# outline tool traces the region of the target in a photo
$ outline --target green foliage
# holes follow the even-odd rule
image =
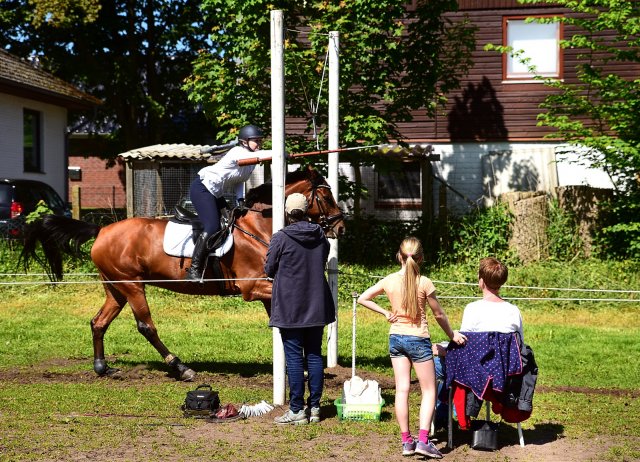
[[[474,47],[473,30],[467,23],[449,24],[441,15],[458,7],[452,0],[436,2],[418,1],[416,11],[407,11],[405,0],[383,0],[377,1],[349,0],[337,3],[317,0],[308,2],[255,0],[250,2],[237,0],[204,0],[202,8],[216,23],[212,31],[219,48],[213,51],[201,50],[191,76],[185,81],[191,102],[202,106],[209,117],[215,120],[220,128],[219,137],[231,140],[239,127],[248,122],[257,123],[268,129],[270,120],[270,51],[270,10],[283,10],[286,31],[284,60],[287,104],[287,116],[309,118],[308,131],[313,129],[310,113],[314,114],[322,143],[326,134],[328,89],[325,63],[331,30],[339,32],[341,140],[348,145],[358,143],[373,144],[399,137],[397,123],[410,120],[412,109],[422,108],[427,114],[433,114],[435,106],[450,89],[459,86],[459,79],[470,66],[470,53]]]
[[[40,27],[46,22],[59,25],[68,25],[72,26],[78,22],[92,23],[96,20],[100,10],[100,5],[99,0],[29,0],[29,4],[34,7],[32,14],[32,22],[36,27]]]
[[[347,233],[340,241],[340,259],[345,262],[372,266],[393,264],[401,241],[407,236],[414,235],[420,238],[420,221],[386,221],[370,216],[358,219],[350,220],[346,224]]]
[[[640,261],[640,218],[640,191],[623,201],[615,200],[604,207],[603,214],[608,224],[600,229],[597,233],[594,239],[594,244],[597,249],[597,254],[602,258],[628,259]]]
[[[44,216],[49,215],[54,213],[43,200],[39,200],[34,211],[27,215],[26,220],[25,220],[27,224],[31,224],[37,221],[42,219]]]
[[[107,2],[95,0],[4,0],[1,8],[7,14],[0,14],[0,35],[5,49],[22,58],[35,54],[44,70],[77,86],[104,102],[88,114],[73,110],[72,117],[86,116],[80,122],[72,120],[69,126],[92,126],[98,131],[114,131],[104,154],[106,158],[135,147],[160,143],[185,142],[195,144],[213,141],[210,125],[198,108],[189,103],[180,87],[192,68],[191,63],[200,48],[208,47],[211,39],[209,35],[213,22],[205,20],[198,3],[188,0],[156,0],[152,2],[116,0]]]
[[[546,111],[539,115],[539,124],[555,128],[556,132],[549,136],[568,141],[595,165],[603,167],[609,174],[617,189],[616,204],[612,205],[611,214],[618,220],[602,230],[601,253],[616,258],[638,258],[640,218],[637,209],[640,185],[637,176],[640,166],[640,81],[636,75],[628,76],[622,73],[630,68],[637,69],[640,65],[640,7],[637,2],[610,0],[543,0],[556,6],[569,8],[573,13],[553,18],[543,18],[542,22],[563,22],[565,31],[573,31],[561,41],[562,48],[580,50],[575,70],[577,79],[552,79],[536,77],[554,90],[540,107]],[[521,3],[541,3],[536,0],[520,0]],[[501,48],[502,52],[518,52]]]
[[[515,257],[509,247],[509,241],[511,234],[511,226],[513,218],[506,203],[498,203],[491,207],[477,209],[461,218],[453,219],[450,225],[450,237],[452,244],[452,252],[447,255],[441,255],[442,261],[467,262],[476,262],[480,259],[488,256],[492,256],[507,262],[513,261]]]
[[[550,259],[561,261],[571,261],[582,254],[583,244],[578,231],[578,227],[574,216],[560,207],[557,200],[552,200],[549,204],[549,222],[546,230],[549,243],[549,255]]]

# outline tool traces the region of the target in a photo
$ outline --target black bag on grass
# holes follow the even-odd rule
[[[184,404],[181,406],[185,416],[190,417],[197,417],[206,418],[220,407],[219,395],[217,391],[213,391],[211,386],[207,384],[201,384],[194,390],[187,392]]]
[[[471,424],[471,429],[473,432],[473,438],[471,448],[479,450],[487,450],[492,451],[497,449],[498,443],[498,424],[493,422],[481,420],[474,420]]]

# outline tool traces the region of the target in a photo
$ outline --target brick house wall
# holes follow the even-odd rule
[[[106,160],[97,157],[69,156],[69,201],[73,202],[73,195],[74,187],[80,187],[81,201],[81,208],[97,208],[114,209],[126,207],[125,177],[125,167],[123,162],[118,160],[114,166],[109,167]],[[80,179],[74,179],[78,173]]]

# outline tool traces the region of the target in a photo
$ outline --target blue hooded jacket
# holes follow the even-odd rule
[[[290,224],[273,235],[267,253],[264,269],[267,276],[273,278],[272,302],[269,326],[281,328],[298,328],[324,326],[336,320],[335,304],[324,272],[329,252],[329,242],[318,224],[301,221]]]

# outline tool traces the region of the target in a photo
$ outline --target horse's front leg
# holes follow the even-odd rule
[[[151,318],[150,310],[144,293],[144,289],[141,284],[138,290],[128,296],[128,301],[132,309],[135,318],[138,331],[149,341],[163,358],[166,364],[170,366],[177,374],[182,381],[192,381],[196,376],[196,372],[184,365],[178,357],[172,354],[160,339],[158,335],[157,330]]]
[[[104,336],[110,324],[119,314],[126,303],[126,298],[110,285],[105,285],[106,300],[101,308],[91,321],[94,356],[94,370],[99,376],[112,375],[118,372],[118,369],[109,367],[106,362],[104,351]]]

